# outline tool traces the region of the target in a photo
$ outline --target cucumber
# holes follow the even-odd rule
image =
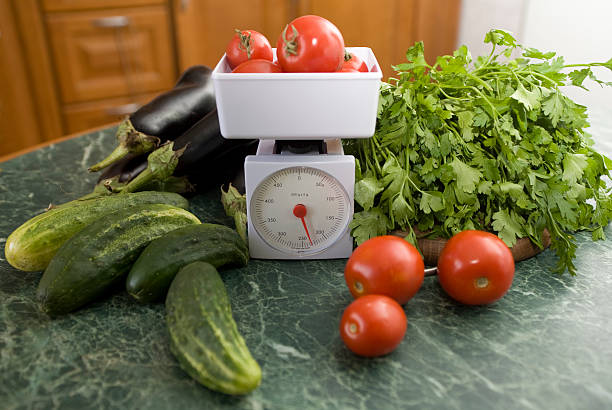
[[[194,379],[210,389],[228,394],[246,394],[257,387],[261,380],[261,368],[252,356],[239,332],[231,313],[231,308],[224,284],[214,266],[205,262],[194,262],[181,269],[172,282],[166,298],[166,318],[170,339],[170,348],[183,370]]]
[[[216,268],[226,265],[245,266],[249,257],[248,248],[237,232],[223,225],[205,223],[199,225],[187,226],[171,232],[151,242],[140,255],[132,267],[126,279],[126,288],[129,294],[141,302],[146,303],[164,299],[172,280],[180,269],[191,262],[200,261],[208,262]]]
[[[19,270],[28,271],[39,271],[45,269],[56,252],[67,240],[86,226],[111,212],[141,204],[161,203],[187,209],[188,201],[178,194],[162,192],[140,192],[136,193],[111,195],[87,200],[75,200],[51,209],[28,220],[9,235],[5,245],[5,257],[8,263]]]
[[[41,278],[37,291],[37,297],[43,311],[51,315],[56,315],[72,311],[102,296],[108,288],[127,272],[140,253],[149,242],[173,230],[187,225],[200,223],[197,217],[184,209],[164,204],[147,204],[133,206],[129,208],[111,213],[87,226],[64,243],[53,258]]]

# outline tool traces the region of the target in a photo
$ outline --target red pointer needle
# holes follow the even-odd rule
[[[293,212],[294,216],[298,218],[300,218],[306,233],[311,245],[313,245],[313,243],[309,234],[309,232],[306,224],[304,218],[306,216],[307,212],[306,206],[302,204],[298,204],[294,207]]]

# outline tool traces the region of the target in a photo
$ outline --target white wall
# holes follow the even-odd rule
[[[501,28],[511,31],[522,45],[546,51],[556,51],[558,55],[564,56],[566,63],[604,62],[612,58],[612,0],[463,0],[458,43],[468,45],[473,56],[487,54],[491,48],[483,43],[484,35],[490,28]],[[595,137],[597,148],[612,156],[612,87],[602,88],[591,82],[586,83],[589,93],[571,86],[565,90],[566,94],[575,101],[588,107],[590,120],[592,125],[588,131]],[[612,71],[600,68],[595,71],[599,78],[606,81],[612,81]]]

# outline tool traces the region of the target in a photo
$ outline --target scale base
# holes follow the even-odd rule
[[[348,220],[352,220],[353,212],[355,158],[350,155],[344,155],[340,139],[325,140],[324,149],[326,153],[322,154],[318,152],[299,153],[291,152],[276,152],[275,140],[261,140],[256,155],[250,155],[245,158],[245,176],[247,207],[249,250],[251,257],[257,259],[307,259],[311,260],[348,258],[353,250],[353,243],[348,224],[332,245],[314,253],[304,252],[297,250],[276,249],[263,240],[254,227],[252,220],[250,201],[254,191],[260,183],[273,173],[286,168],[297,167],[309,167],[319,169],[334,177],[342,186],[348,195],[350,202]]]

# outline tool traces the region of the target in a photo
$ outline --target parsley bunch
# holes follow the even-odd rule
[[[591,68],[599,65],[612,70],[612,62],[565,65],[562,57],[521,46],[509,33],[502,30],[492,30],[486,34],[485,42],[492,45],[492,52],[473,61],[467,48],[463,45],[450,56],[440,56],[432,67],[425,62],[423,43],[417,43],[407,51],[407,62],[393,67],[400,78],[392,78],[381,86],[376,133],[371,139],[345,141],[345,149],[356,157],[355,200],[359,207],[349,228],[358,244],[396,228],[409,231],[408,240],[416,244],[416,232],[445,239],[462,230],[476,229],[494,232],[509,246],[513,246],[518,238],[526,237],[542,248],[542,232],[547,229],[551,236],[551,248],[559,257],[555,272],[576,272],[574,264],[576,245],[572,232],[589,229],[594,240],[605,238],[603,229],[612,217],[612,197],[604,176],[609,179],[612,161],[594,150],[592,138],[583,130],[588,126],[586,108],[570,100],[559,90],[562,85],[583,87],[586,77],[602,85],[612,85],[597,79]]]

